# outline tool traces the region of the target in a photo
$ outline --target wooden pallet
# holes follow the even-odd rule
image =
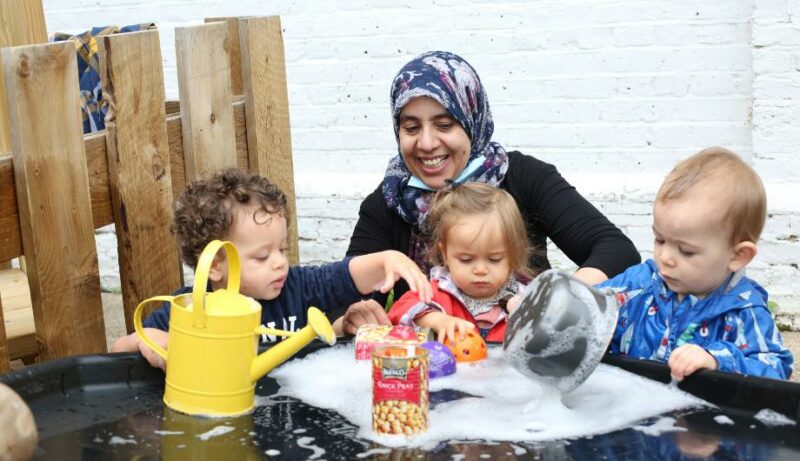
[[[0,277],[0,300],[5,321],[0,323],[0,370],[7,369],[9,360],[32,353],[42,360],[77,354],[105,352],[106,346],[94,230],[113,222],[116,228],[126,326],[132,332],[132,315],[137,303],[150,296],[170,293],[183,284],[177,245],[169,230],[173,199],[183,191],[187,182],[226,166],[237,166],[266,176],[288,195],[290,211],[290,261],[298,261],[297,232],[287,94],[280,18],[233,18],[175,30],[180,94],[180,103],[165,102],[159,36],[156,30],[105,36],[100,40],[101,72],[105,95],[111,104],[105,131],[83,136],[79,110],[75,47],[70,41],[2,49],[13,154],[0,154],[0,263],[25,255],[26,274],[10,269]],[[26,279],[29,292],[18,286]]]

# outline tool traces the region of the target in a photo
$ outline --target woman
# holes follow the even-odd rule
[[[392,114],[399,153],[390,161],[383,182],[362,203],[347,255],[352,256],[390,249],[398,250],[410,256],[426,273],[429,268],[425,262],[429,241],[425,224],[432,194],[449,181],[459,183],[477,181],[506,190],[513,196],[524,217],[529,241],[535,250],[529,265],[537,272],[551,268],[546,251],[546,241],[549,237],[579,268],[574,275],[590,284],[599,283],[640,262],[640,256],[631,241],[584,198],[560,175],[554,166],[515,151],[508,152],[498,143],[491,141],[493,121],[485,91],[475,70],[459,56],[446,52],[435,51],[422,54],[405,65],[393,80],[391,91]],[[343,317],[344,332],[352,334],[363,323],[389,324],[382,305],[384,299],[377,298],[351,305]],[[395,285],[395,299],[408,290],[404,283]]]

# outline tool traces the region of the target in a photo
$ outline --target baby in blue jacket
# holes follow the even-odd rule
[[[703,368],[774,378],[785,379],[791,375],[793,359],[790,351],[783,346],[780,333],[767,306],[767,291],[745,275],[745,267],[757,254],[756,243],[763,228],[766,216],[766,193],[758,174],[735,154],[723,148],[711,147],[681,162],[671,171],[658,191],[653,209],[654,257],[601,284],[615,289],[621,308],[611,344],[611,353],[667,362],[674,377],[679,380]]]

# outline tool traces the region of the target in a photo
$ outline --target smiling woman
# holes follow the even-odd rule
[[[456,177],[465,168],[470,152],[470,139],[464,130],[440,104],[428,97],[420,97],[409,102],[402,110],[399,119],[399,142],[403,160],[410,173],[432,189],[442,188],[445,180]]]
[[[512,196],[523,216],[529,245],[535,249],[529,260],[529,266],[535,273],[550,268],[546,247],[548,238],[579,266],[576,276],[589,283],[598,283],[640,261],[640,256],[630,240],[583,197],[562,177],[554,166],[516,151],[507,152],[499,143],[492,141],[494,123],[485,90],[475,69],[462,58],[449,52],[431,51],[414,58],[398,72],[392,83],[390,96],[398,154],[390,160],[382,183],[362,203],[347,253],[349,257],[393,248],[408,255],[427,273],[431,268],[426,262],[432,238],[426,224],[433,194],[449,180],[455,184],[479,182],[505,190]],[[390,323],[381,306],[386,298],[376,297],[377,301],[359,303],[350,307],[344,315],[343,324],[345,332],[353,333],[363,323]],[[408,289],[401,282],[395,289],[395,300]]]

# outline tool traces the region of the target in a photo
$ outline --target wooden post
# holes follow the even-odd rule
[[[234,96],[238,96],[243,94],[242,83],[241,60],[241,53],[239,35],[239,17],[210,17],[205,19],[205,23],[219,22],[223,22],[227,24],[227,39],[225,42],[225,48],[228,52],[230,72],[231,91]]]
[[[239,24],[241,45],[243,84],[250,169],[267,177],[287,195],[290,215],[289,228],[289,261],[296,265],[299,261],[297,218],[293,171],[288,99],[283,42],[280,20],[277,16],[254,18],[241,18]]]
[[[208,177],[219,169],[237,166],[229,61],[228,52],[226,46],[228,26],[224,23],[216,22],[197,26],[175,28],[175,33],[178,75],[183,137],[183,146],[186,176],[189,181]]]
[[[47,42],[47,37],[43,9],[41,0],[0,0],[0,48]],[[0,156],[11,151],[11,144],[5,93],[5,86],[4,79],[0,77]],[[11,262],[0,260],[0,270],[11,268]],[[20,257],[19,262],[24,271],[25,263],[24,257]],[[0,311],[0,324],[3,320],[2,309]],[[4,225],[0,222],[0,233]]]
[[[0,284],[4,289],[2,293],[2,305],[4,313],[4,325],[7,341],[5,347],[10,361],[20,358],[29,359],[39,355],[39,347],[36,336],[29,284],[26,274],[18,270],[0,271]]]
[[[4,373],[10,369],[9,356],[8,354],[7,339],[4,319],[3,316],[3,308],[2,297],[0,297],[0,374]]]
[[[5,261],[9,261],[21,254],[22,245],[20,236],[19,223],[19,216],[17,210],[17,205],[16,192],[14,187],[13,164],[11,155],[10,154],[0,154],[0,262]],[[5,94],[0,104],[5,109]]]
[[[47,37],[43,9],[41,0],[0,0],[0,48],[47,42]],[[11,144],[5,93],[5,84],[4,79],[0,77],[0,156],[11,151]]]
[[[18,235],[18,216],[16,212],[16,195],[13,187],[8,187],[8,195],[4,194],[0,194],[0,210],[10,210],[14,212],[10,219],[4,219],[0,215],[0,241],[11,241],[15,235]],[[0,291],[0,373],[9,370],[8,339],[5,326],[5,318],[2,300],[5,290]],[[11,263],[2,257],[0,257],[0,274],[7,272],[10,267]],[[2,85],[0,97],[0,111],[5,118],[5,98],[4,85]],[[0,165],[4,163],[11,164],[11,158],[7,156],[4,159],[0,153]],[[5,178],[5,182],[0,178],[0,183],[10,184],[12,178]],[[6,169],[0,168],[0,176],[6,172],[10,173],[11,169]],[[19,244],[19,240],[13,243]],[[1,284],[0,288],[5,288]]]
[[[0,48],[47,42],[47,38],[43,8],[41,0],[0,0]],[[0,154],[10,152],[11,146],[8,117],[5,107],[5,85],[3,79],[0,79]]]
[[[75,47],[72,42],[2,49],[2,55],[11,130],[14,169],[24,252],[27,258],[28,274],[37,337],[43,345],[42,356],[46,359],[78,354],[106,352],[106,345],[88,177],[82,132]]]
[[[148,297],[168,294],[181,286],[181,273],[176,242],[170,231],[172,219],[172,201],[171,178],[166,122],[164,89],[159,36],[156,30],[125,34],[111,35],[103,37],[102,69],[104,92],[110,103],[106,121],[106,141],[111,195],[118,243],[120,274],[127,331],[133,331],[132,317],[137,304]]]

